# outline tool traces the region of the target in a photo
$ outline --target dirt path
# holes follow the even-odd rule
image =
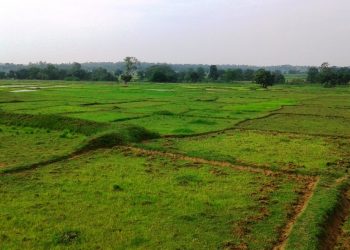
[[[318,177],[311,181],[309,182],[306,187],[302,196],[299,200],[297,205],[294,208],[293,214],[292,216],[282,231],[282,233],[279,242],[273,249],[274,250],[281,250],[285,249],[285,247],[288,241],[290,235],[293,229],[294,225],[297,220],[307,208],[308,205],[314,193],[314,191],[319,181]]]

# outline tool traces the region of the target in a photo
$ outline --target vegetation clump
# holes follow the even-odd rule
[[[55,245],[61,245],[59,244],[65,245],[69,245],[75,243],[79,241],[80,233],[79,231],[74,231],[74,230],[72,231],[67,231],[54,235],[54,236],[53,240]]]

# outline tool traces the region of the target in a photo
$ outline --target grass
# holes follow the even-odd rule
[[[9,249],[207,249],[271,249],[278,244],[286,229],[286,224],[293,222],[293,228],[286,242],[286,249],[320,249],[329,218],[337,216],[341,194],[348,187],[339,181],[346,181],[349,169],[350,157],[349,129],[350,89],[345,87],[326,89],[318,85],[295,84],[274,86],[266,90],[250,83],[214,84],[162,84],[134,83],[127,87],[116,83],[21,81],[0,81],[0,224],[0,248]],[[305,203],[306,178],[316,177],[320,180],[309,201]],[[348,240],[349,224],[348,220],[343,226],[344,233],[339,239],[339,248]],[[167,154],[128,150],[130,146],[161,151]],[[37,90],[33,92],[12,92],[24,89]],[[238,166],[232,169],[228,163]]]
[[[341,193],[344,188],[344,183],[334,183],[334,179],[325,177],[320,180],[306,211],[301,216],[294,226],[294,229],[291,234],[286,249],[306,249],[315,250],[320,249],[320,242],[324,238],[326,233],[330,233],[323,230],[328,220],[333,216],[341,198]]]
[[[240,126],[241,128],[261,130],[270,131],[291,132],[305,134],[323,135],[338,136],[345,136],[350,137],[350,133],[349,126],[350,119],[343,117],[336,117],[330,118],[317,116],[288,114],[276,114],[269,117],[263,119],[257,120],[251,120],[241,124]]]
[[[343,151],[335,149],[340,149],[339,143],[335,143],[324,138],[320,138],[309,136],[302,136],[291,134],[281,134],[266,132],[233,130],[214,136],[207,136],[194,138],[176,139],[163,139],[149,142],[144,144],[143,147],[164,151],[168,151],[211,160],[216,160],[227,161],[241,165],[253,165],[257,167],[311,174],[319,174],[323,172],[329,173],[334,170],[338,170],[332,164],[343,158],[349,149],[343,146]]]
[[[69,118],[56,115],[42,115],[20,114],[0,112],[0,123],[9,126],[20,126],[38,128],[54,130],[63,130],[65,129],[75,133],[83,134],[88,136],[104,130],[110,126],[108,124],[98,123],[80,119]]]
[[[295,182],[284,177],[273,178],[259,174],[235,171],[228,169],[218,169],[205,165],[192,166],[188,163],[149,158],[138,157],[114,150],[106,150],[82,156],[76,159],[50,165],[44,168],[24,174],[15,174],[1,177],[2,201],[0,205],[1,234],[0,243],[5,249],[12,248],[40,249],[45,248],[61,249],[66,247],[73,248],[114,248],[117,242],[118,249],[134,248],[161,249],[195,249],[202,248],[211,249],[245,244],[252,249],[270,248],[279,236],[276,227],[282,226],[293,203],[297,198],[296,190],[302,188],[302,183]],[[232,235],[232,230],[239,232],[250,231],[245,235]]]
[[[0,171],[17,167],[18,166],[33,164],[37,162],[44,161],[63,155],[67,154],[74,150],[87,138],[83,135],[75,134],[65,131],[60,131],[46,130],[37,128],[21,127],[8,126],[0,125]]]
[[[137,119],[130,121],[121,122],[118,124],[132,124],[152,128],[152,130],[156,131],[164,135],[180,135],[187,134],[200,133],[219,130],[234,126],[239,120],[231,120],[203,118],[188,117],[163,115],[152,115],[154,116],[143,118]]]

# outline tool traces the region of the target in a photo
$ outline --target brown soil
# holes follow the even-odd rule
[[[346,232],[342,230],[338,238],[336,248],[338,250],[345,250],[350,249],[350,236],[349,232]],[[350,199],[350,189],[346,194],[348,200]],[[349,216],[349,215],[350,214],[346,215]],[[349,209],[348,212],[349,214]],[[346,201],[348,202],[350,201]]]

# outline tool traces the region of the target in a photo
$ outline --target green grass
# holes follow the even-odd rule
[[[163,150],[211,160],[215,160],[228,161],[234,163],[278,170],[291,171],[312,174],[328,173],[338,169],[334,167],[334,163],[343,158],[348,151],[348,148],[343,146],[343,152],[339,144],[326,139],[309,136],[302,136],[290,134],[279,134],[266,132],[233,130],[214,136],[207,136],[195,138],[175,139],[163,139],[146,143],[143,146],[150,149]]]
[[[349,125],[350,119],[342,117],[336,117],[330,118],[317,116],[307,115],[283,114],[275,114],[269,117],[257,120],[250,120],[244,123],[240,124],[240,128],[261,130],[270,131],[291,132],[304,134],[317,135],[344,136],[350,137],[350,132]]]
[[[286,221],[288,212],[297,198],[296,191],[302,188],[302,184],[283,177],[273,178],[259,174],[222,169],[204,165],[192,165],[188,163],[149,158],[136,157],[116,150],[108,150],[82,156],[76,159],[55,164],[24,174],[14,174],[1,177],[1,185],[2,201],[0,205],[0,219],[2,223],[0,231],[0,243],[5,249],[18,248],[34,249],[93,248],[111,248],[124,249],[128,248],[167,249],[212,249],[245,244],[252,249],[270,248],[278,237],[277,228],[282,226]],[[244,235],[232,234],[233,230],[244,233],[247,229],[249,233]]]
[[[326,118],[332,119],[334,117],[339,117],[350,118],[350,109],[343,107],[330,107],[319,105],[304,105],[300,106],[296,106],[298,107],[293,106],[285,107],[276,113],[298,114],[303,115],[313,115],[322,116]]]
[[[68,131],[56,131],[25,127],[12,127],[0,125],[0,170],[9,169],[24,165],[29,165],[38,162],[48,160],[52,158],[67,154],[74,150],[84,141],[86,137],[82,135],[71,133]]]
[[[272,249],[279,241],[287,223],[295,214],[296,204],[301,202],[306,183],[302,177],[295,177],[291,172],[304,176],[317,176],[321,179],[307,206],[297,218],[285,249],[319,249],[328,220],[338,211],[341,194],[347,186],[339,183],[339,178],[348,176],[350,157],[350,87],[324,88],[320,85],[294,84],[277,85],[265,90],[252,83],[212,84],[165,84],[133,83],[126,87],[122,84],[108,83],[45,81],[0,81],[0,249],[253,249]],[[126,149],[129,145],[195,157],[201,164],[162,154],[145,155]],[[234,164],[241,168],[220,167],[203,164],[204,159]],[[344,235],[339,239],[339,246],[348,240],[349,224],[348,220],[343,226]],[[34,92],[12,92],[18,90],[36,88]]]
[[[344,188],[344,183],[334,183],[334,179],[328,178],[327,177],[321,179],[311,199],[307,209],[300,217],[295,224],[289,240],[285,249],[296,249],[315,250],[320,249],[320,241],[324,238],[326,233],[323,229],[336,210],[339,205],[341,193]]]
[[[175,135],[203,133],[204,132],[220,130],[234,126],[239,120],[219,119],[202,118],[190,117],[185,117],[170,115],[152,115],[154,116],[144,118],[136,119],[132,121],[128,121],[117,123],[120,124],[132,124],[150,128],[155,131],[159,132],[160,134],[167,135],[175,134]]]

